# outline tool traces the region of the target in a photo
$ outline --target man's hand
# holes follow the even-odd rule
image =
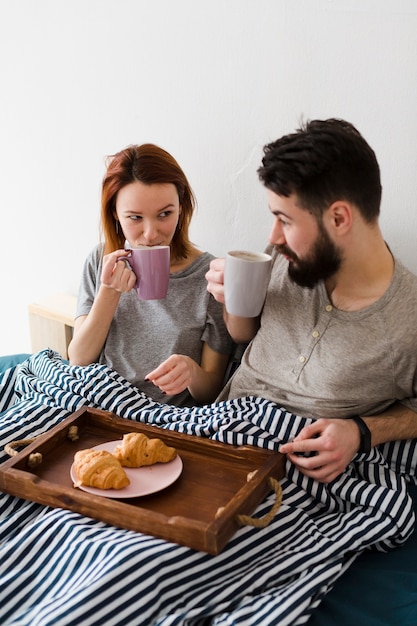
[[[259,327],[259,323],[260,317],[252,318],[248,318],[229,315],[223,306],[223,314],[225,323],[228,331],[235,343],[249,343],[256,333]],[[224,278],[225,258],[216,258],[211,261],[209,269],[205,276],[207,283],[207,289],[219,303],[225,304],[224,285]]]
[[[342,473],[355,456],[360,446],[360,434],[357,426],[354,421],[347,419],[318,419],[312,424],[304,428],[292,442],[281,445],[280,452],[286,454],[293,464],[305,475],[324,483],[329,483]]]
[[[225,258],[216,258],[211,261],[209,269],[205,276],[207,283],[207,289],[213,296],[217,301],[223,304],[225,303],[224,294],[224,276]]]

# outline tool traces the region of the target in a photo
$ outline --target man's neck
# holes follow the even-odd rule
[[[349,311],[356,311],[366,308],[381,298],[391,283],[394,271],[394,260],[388,247],[380,235],[368,241],[366,246],[357,246],[355,250],[351,250],[345,257],[341,267],[337,274],[326,281],[326,287],[328,295],[333,305],[339,309]]]

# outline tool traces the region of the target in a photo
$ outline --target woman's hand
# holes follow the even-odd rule
[[[204,341],[201,354],[201,365],[188,356],[176,354],[172,355],[145,377],[159,387],[164,394],[173,395],[177,394],[187,389],[195,401],[199,404],[213,402],[223,386],[224,376],[227,364],[229,360],[229,355],[216,352]]]
[[[193,376],[195,376],[197,368],[200,369],[196,362],[188,356],[183,355],[173,354],[145,377],[150,381],[164,393],[168,395],[175,395],[180,393],[186,389],[192,384]]]
[[[295,437],[293,441],[280,446],[280,452],[287,455],[291,462],[305,475],[324,483],[329,483],[342,473],[355,456],[360,446],[360,435],[358,427],[354,421],[349,419],[319,419],[307,426]]]
[[[118,250],[104,256],[103,260],[101,278],[101,282],[104,286],[115,290],[120,293],[129,291],[135,286],[136,280],[136,276],[124,260],[118,261],[118,258],[128,256],[126,250]]]

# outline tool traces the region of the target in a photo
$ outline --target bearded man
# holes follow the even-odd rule
[[[379,224],[381,193],[380,171],[375,153],[354,126],[343,120],[312,120],[294,132],[264,147],[264,156],[258,174],[265,187],[273,223],[267,250],[273,257],[271,277],[263,310],[258,318],[243,318],[223,312],[229,333],[237,343],[249,343],[240,366],[218,399],[236,398],[251,395],[267,398],[294,414],[314,418],[314,422],[303,429],[293,441],[281,446],[281,450],[306,475],[322,482],[330,482],[342,472],[358,452],[368,452],[371,447],[392,440],[417,438],[417,278],[394,257],[384,239]],[[209,290],[218,301],[224,303],[224,259],[215,259],[206,275]]]

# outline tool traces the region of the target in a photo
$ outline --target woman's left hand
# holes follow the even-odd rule
[[[146,376],[146,380],[149,380],[163,392],[168,395],[175,395],[180,393],[189,387],[192,381],[193,373],[198,366],[194,360],[187,356],[183,355],[173,354],[168,359],[163,362],[154,370]]]

